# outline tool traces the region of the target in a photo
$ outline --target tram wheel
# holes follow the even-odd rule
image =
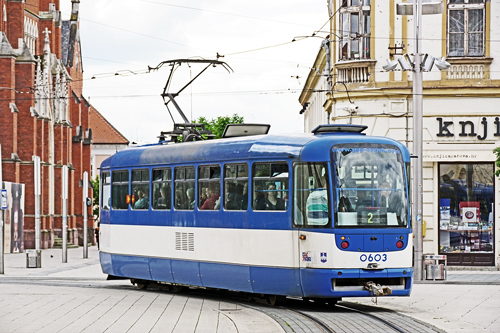
[[[277,302],[277,297],[278,299],[277,295],[266,295],[266,299],[267,303],[271,306],[275,306]]]
[[[176,285],[172,285],[170,289],[173,293],[177,293],[181,291],[182,291],[183,287],[183,286]]]
[[[278,295],[271,295],[267,294],[269,295],[265,295],[264,299],[268,305],[273,306],[283,303],[286,298],[286,297]]]

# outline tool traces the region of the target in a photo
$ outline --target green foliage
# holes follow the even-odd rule
[[[99,190],[100,182],[98,174],[95,179],[96,180],[91,180],[93,187],[93,215],[98,217],[99,215]]]
[[[233,116],[220,116],[214,119],[208,120],[204,117],[199,117],[196,122],[197,123],[205,124],[207,130],[211,130],[214,135],[216,139],[222,138],[225,129],[227,124],[239,124],[244,123],[244,117],[242,117],[237,114],[233,114]]]
[[[496,160],[495,165],[496,165],[495,176],[499,176],[500,174],[500,147],[498,147],[493,150],[496,156]]]

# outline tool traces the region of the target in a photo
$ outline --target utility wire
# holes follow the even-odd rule
[[[266,21],[278,23],[308,27],[312,27],[314,26],[302,24],[294,22],[289,22],[276,20],[257,17],[245,15],[230,13],[217,11],[198,8],[185,6],[166,3],[156,1],[146,0],[142,0],[140,1],[145,2],[152,3],[160,5],[180,8],[199,11],[219,14],[239,17],[248,18],[256,20]]]

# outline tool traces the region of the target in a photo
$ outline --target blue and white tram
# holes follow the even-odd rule
[[[367,127],[356,125],[321,125],[310,134],[278,135],[261,135],[174,144],[158,144],[132,148],[116,153],[101,164],[100,259],[103,272],[113,277],[129,278],[133,281],[153,281],[172,285],[205,287],[261,294],[330,299],[379,295],[405,296],[410,294],[412,286],[412,233],[409,216],[409,174],[410,154],[405,146],[389,138],[367,136],[361,133]]]

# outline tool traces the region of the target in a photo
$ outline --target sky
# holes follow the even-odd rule
[[[188,119],[195,120],[202,116],[208,119],[236,114],[243,117],[246,123],[271,123],[270,133],[303,133],[303,118],[298,98],[321,45],[322,38],[296,38],[302,36],[310,36],[321,29],[320,36],[326,36],[328,28],[327,1],[323,0],[152,0],[85,0],[80,3],[79,15],[84,75],[84,97],[132,143],[154,143],[161,132],[173,129],[173,122],[161,96],[171,68],[165,65],[158,71],[148,73],[148,66],[155,67],[163,61],[178,59],[216,59],[217,54],[225,56],[218,59],[227,63],[234,71],[229,73],[222,67],[209,68],[175,99]],[[184,64],[175,71],[169,92],[176,92],[205,67],[199,64]],[[61,11],[64,20],[68,20],[71,12],[71,0],[61,0]],[[175,109],[170,107],[175,122],[184,122]]]

